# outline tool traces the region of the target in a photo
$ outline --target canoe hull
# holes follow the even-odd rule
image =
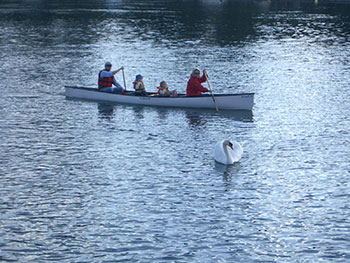
[[[153,106],[170,107],[193,108],[215,109],[212,97],[208,96],[189,97],[183,96],[172,97],[150,96],[136,96],[129,94],[117,94],[98,91],[98,89],[82,87],[65,86],[65,96],[69,98],[85,99],[89,100],[102,101],[131,104]],[[254,102],[254,93],[246,93],[242,94],[225,94],[215,95],[216,104],[220,110],[252,110]]]

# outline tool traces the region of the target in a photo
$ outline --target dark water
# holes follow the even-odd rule
[[[349,126],[350,86],[350,5],[308,1],[131,1],[1,1],[0,6],[0,63],[1,67],[0,126],[0,262],[332,262],[350,262]],[[96,85],[97,73],[108,59],[115,67],[124,66],[129,89],[136,73],[144,75],[146,88],[151,91],[165,78],[171,88],[183,92],[190,72],[194,67],[207,68],[214,92],[255,92],[255,105],[252,112],[222,112],[115,105],[64,99],[64,85]],[[215,142],[227,138],[235,139],[243,146],[244,154],[240,162],[232,166],[222,166],[214,163],[213,152]],[[123,83],[119,73],[116,78]]]

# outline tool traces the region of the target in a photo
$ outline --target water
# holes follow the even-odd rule
[[[5,262],[345,262],[350,262],[349,126],[350,84],[350,6],[308,2],[160,1],[0,1],[1,86],[0,135],[0,261]],[[252,112],[223,112],[131,106],[72,100],[67,100],[64,95],[64,85],[96,86],[98,72],[107,60],[112,62],[115,69],[124,65],[129,89],[136,74],[143,73],[147,90],[153,90],[163,78],[171,88],[182,92],[193,67],[207,68],[214,92],[255,92],[255,104]],[[215,143],[227,137],[240,142],[244,150],[243,158],[233,166],[223,166],[215,163],[212,155]],[[116,78],[123,83],[119,73]]]

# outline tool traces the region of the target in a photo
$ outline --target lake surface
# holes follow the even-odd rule
[[[300,1],[134,1],[19,1],[1,0],[0,5],[0,89],[0,262],[327,262],[350,262],[350,149],[350,4],[331,4]],[[147,91],[154,91],[161,80],[166,80],[171,88],[183,93],[192,68],[207,69],[213,91],[223,93],[255,92],[255,104],[252,112],[221,112],[110,104],[66,99],[64,95],[64,85],[96,86],[98,71],[103,68],[105,61],[111,61],[114,69],[124,65],[129,90],[136,74],[143,74]],[[245,151],[240,162],[230,166],[215,164],[213,150],[216,142],[229,138],[239,142]],[[122,76],[119,72],[116,76],[122,85]]]

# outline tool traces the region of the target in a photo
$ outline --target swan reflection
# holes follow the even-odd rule
[[[241,168],[241,164],[239,162],[229,166],[215,162],[215,166],[214,168],[217,173],[223,176],[224,181],[229,182],[232,180],[233,175],[238,174]]]

